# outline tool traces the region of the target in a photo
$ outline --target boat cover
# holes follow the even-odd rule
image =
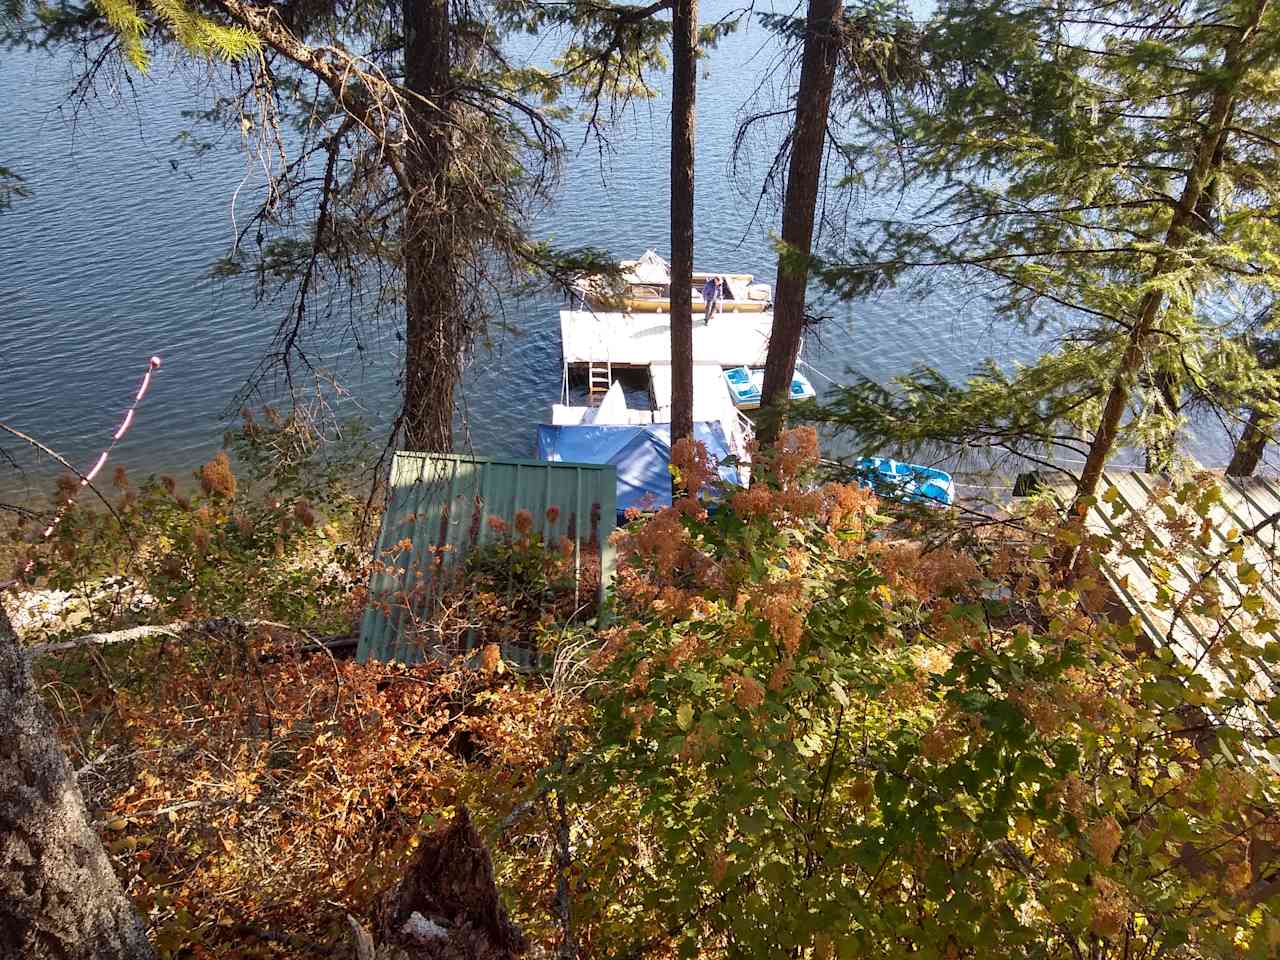
[[[617,474],[617,510],[621,513],[633,507],[643,510],[651,510],[671,504],[670,445],[670,423],[643,426],[589,425],[538,425],[538,458],[544,461],[615,465]],[[720,423],[695,422],[694,438],[703,444],[721,476],[726,482],[736,484],[738,480],[737,468],[723,462],[732,455]]]
[[[670,284],[670,272],[668,264],[654,250],[646,250],[629,268],[627,275],[627,280],[632,283],[657,285],[664,286]]]
[[[727,289],[725,299],[734,301],[749,302],[750,300],[748,284],[744,283],[736,277],[731,277],[722,275]]]
[[[592,412],[583,418],[583,423],[599,425],[609,425],[626,424],[630,422],[624,389],[620,381],[614,379],[598,407]]]

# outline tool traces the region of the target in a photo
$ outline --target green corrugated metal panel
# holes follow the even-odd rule
[[[361,624],[358,658],[418,662],[430,653],[430,638],[419,636],[414,627],[419,613],[439,600],[432,575],[417,573],[430,570],[435,557],[446,567],[464,560],[471,549],[500,538],[488,521],[496,516],[510,528],[519,509],[530,510],[536,529],[550,543],[567,536],[575,542],[575,565],[580,568],[584,550],[599,550],[601,566],[600,601],[614,570],[613,548],[609,540],[616,518],[616,472],[613,466],[397,452],[392,463],[389,500],[375,551],[375,561],[385,561],[386,568],[371,575],[369,601]],[[526,650],[508,650],[504,654],[519,661],[532,661]],[[546,515],[552,506],[560,511],[553,524]],[[395,547],[407,539],[412,547],[395,554]]]

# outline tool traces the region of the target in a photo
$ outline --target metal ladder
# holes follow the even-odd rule
[[[603,364],[593,362],[589,364],[588,379],[588,400],[590,405],[594,406],[598,404],[610,388],[612,382],[611,371],[611,361]]]

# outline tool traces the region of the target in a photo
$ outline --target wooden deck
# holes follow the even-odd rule
[[[1280,629],[1272,625],[1280,612],[1280,525],[1272,521],[1280,514],[1280,483],[1266,478],[1217,478],[1221,496],[1206,512],[1207,543],[1189,542],[1179,547],[1173,529],[1189,516],[1193,532],[1202,518],[1166,499],[1167,481],[1145,473],[1106,470],[1099,488],[1099,501],[1086,514],[1087,531],[1113,538],[1119,546],[1101,559],[1102,570],[1120,601],[1136,616],[1155,646],[1167,646],[1218,691],[1225,690],[1240,681],[1240,669],[1219,663],[1215,649],[1219,635],[1236,630],[1258,649],[1251,678],[1244,679],[1244,687],[1262,704],[1280,691],[1280,677],[1263,649],[1280,639]],[[1220,614],[1209,615],[1194,600],[1208,578],[1212,580],[1223,609]],[[1054,496],[1064,505],[1073,502],[1074,484],[1053,485]],[[1141,544],[1150,543],[1154,553],[1123,550],[1124,543]],[[1280,729],[1264,714],[1256,718],[1280,735]],[[1173,563],[1160,557],[1160,552],[1180,551]],[[1260,606],[1255,610],[1245,604],[1246,598]],[[1178,513],[1178,522],[1167,511]]]

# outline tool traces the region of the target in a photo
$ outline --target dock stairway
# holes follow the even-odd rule
[[[594,406],[598,405],[610,388],[612,382],[611,369],[611,363],[597,363],[593,362],[589,364],[588,375],[588,399],[589,405]]]

